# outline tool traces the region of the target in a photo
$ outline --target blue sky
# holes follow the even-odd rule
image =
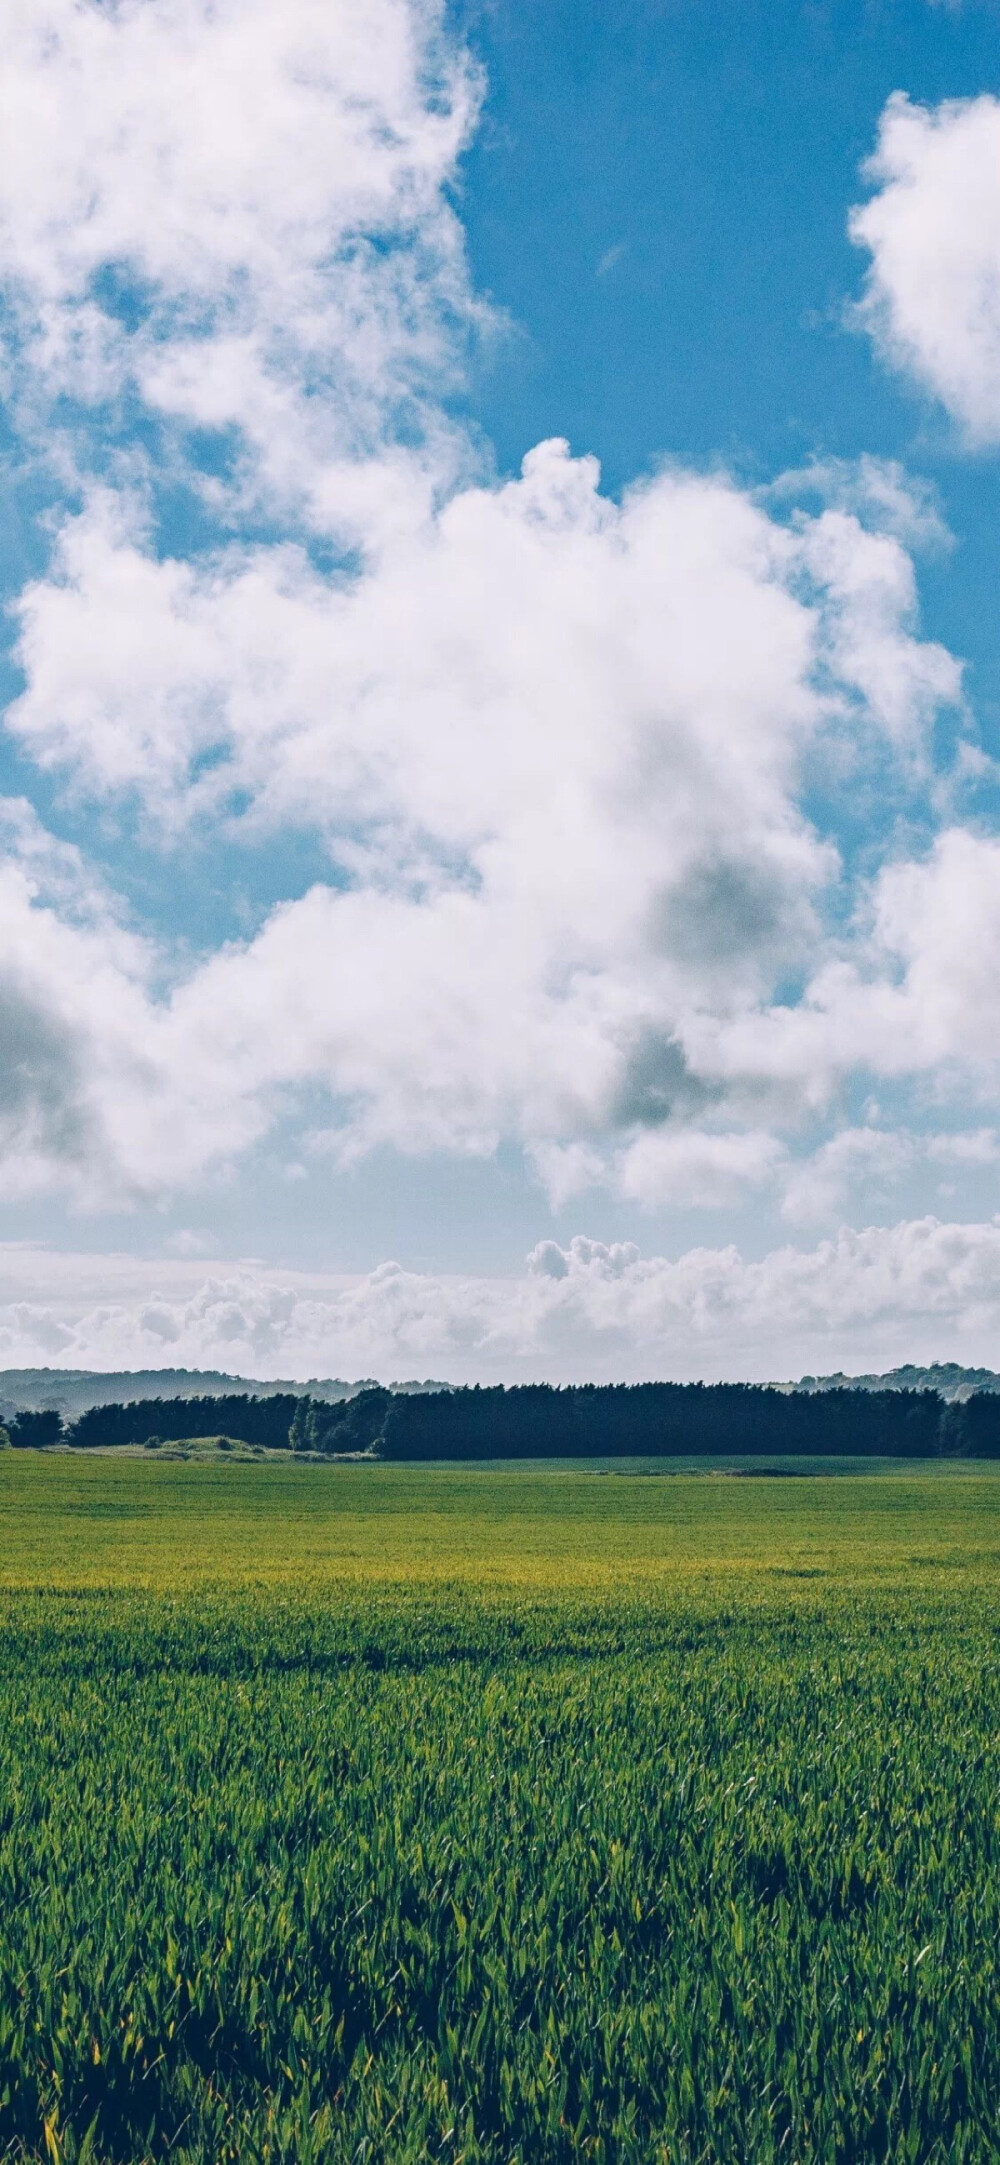
[[[761,1374],[917,1358],[1000,1360],[1000,1133],[994,1036],[1000,985],[1000,662],[995,601],[1000,379],[1000,7],[938,4],[438,7],[430,0],[204,2],[19,0],[0,80],[8,143],[0,184],[9,703],[1,746],[4,1091],[0,1095],[0,1360],[221,1362],[270,1373]]]
[[[495,296],[516,327],[501,368],[479,382],[476,405],[503,469],[516,470],[525,444],[556,433],[599,455],[608,487],[618,490],[660,457],[723,462],[753,483],[822,455],[895,457],[935,483],[961,547],[961,576],[951,562],[921,572],[924,622],[973,664],[979,705],[995,717],[1000,686],[991,620],[996,576],[996,460],[958,456],[949,420],[908,381],[882,367],[870,344],[847,327],[865,263],[848,238],[846,209],[867,193],[860,175],[888,97],[900,88],[925,105],[997,91],[1000,68],[1000,9],[995,4],[769,5],[630,4],[604,9],[541,3],[528,8],[500,3],[468,18],[491,85],[482,126],[465,162],[462,207],[475,281]]]

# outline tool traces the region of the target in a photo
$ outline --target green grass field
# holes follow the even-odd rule
[[[986,2161],[1000,2157],[1000,1469],[932,1466],[773,1479],[641,1470],[329,1466],[243,1460],[205,1445],[189,1459],[3,1453],[0,1465],[0,2155],[57,2161],[397,2165],[410,2161],[710,2165]]]

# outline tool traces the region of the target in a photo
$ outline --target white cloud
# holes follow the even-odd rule
[[[461,229],[446,193],[476,109],[479,84],[464,52],[444,34],[439,0],[293,0],[287,7],[270,0],[118,0],[13,0],[5,16],[0,88],[6,132],[0,194],[0,272],[23,336],[13,375],[28,409],[60,395],[96,405],[136,390],[146,406],[186,427],[240,432],[242,487],[293,500],[312,523],[363,536],[420,482],[420,451],[386,462],[381,453],[401,420],[410,445],[429,430],[439,452],[448,435],[437,400],[468,329],[484,316],[468,290]]]
[[[867,531],[855,514],[829,510],[788,530],[723,480],[671,472],[630,492],[620,507],[600,492],[597,465],[553,441],[528,454],[521,479],[500,488],[467,487],[385,547],[373,567],[351,580],[322,579],[295,545],[234,550],[200,563],[156,558],[136,514],[104,490],[62,528],[51,571],[20,596],[20,657],[29,685],[8,721],[30,755],[99,797],[134,791],[148,812],[168,823],[249,800],[257,822],[317,825],[353,856],[366,829],[389,828],[393,868],[491,846],[503,824],[564,835],[591,826],[599,803],[603,828],[628,795],[661,815],[669,799],[674,831],[716,820],[721,832],[743,806],[747,858],[783,856],[796,884],[819,866],[819,854],[793,802],[801,753],[824,731],[851,731],[855,763],[879,739],[916,754],[938,709],[960,698],[960,670],[944,649],[918,638],[912,562],[896,538]]]
[[[623,1195],[646,1206],[716,1207],[743,1200],[747,1193],[772,1185],[786,1154],[775,1136],[757,1131],[714,1132],[710,1130],[670,1132],[644,1132],[621,1153],[617,1177]]]
[[[860,316],[891,363],[909,373],[948,409],[974,443],[995,442],[1000,436],[1000,99],[987,95],[924,109],[898,93],[889,101],[882,118],[878,148],[867,170],[877,192],[851,215],[850,236],[873,257]]]
[[[851,689],[862,703],[862,712],[904,752],[919,758],[938,709],[959,702],[960,672],[952,656],[939,646],[918,641],[911,634],[917,618],[917,595],[912,559],[892,534],[868,532],[854,515],[830,509],[813,522],[800,522],[804,568],[830,600],[825,624],[826,656],[835,684]]]
[[[869,1126],[843,1128],[808,1157],[789,1166],[782,1201],[782,1215],[794,1224],[831,1222],[849,1206],[869,1214],[884,1207],[896,1186],[916,1168],[940,1168],[953,1174],[995,1167],[1000,1160],[1000,1138],[992,1127],[931,1133]],[[953,1193],[953,1187],[939,1185],[940,1195]]]
[[[804,1117],[829,1114],[854,1070],[921,1079],[949,1066],[990,1074],[997,845],[956,831],[918,862],[879,869],[879,833],[869,834],[864,880],[845,870],[835,837],[875,790],[878,831],[923,790],[935,718],[962,700],[959,664],[920,634],[910,545],[939,539],[932,508],[895,467],[809,468],[801,489],[754,498],[722,477],[665,469],[614,501],[560,439],[535,446],[516,481],[494,483],[475,437],[446,411],[468,339],[486,319],[469,283],[451,190],[479,87],[435,0],[162,0],[15,0],[0,61],[0,96],[14,116],[0,181],[0,274],[10,306],[8,362],[24,447],[39,454],[70,401],[78,476],[51,520],[52,558],[16,601],[25,689],[6,719],[18,748],[102,838],[138,813],[140,842],[185,879],[206,841],[259,849],[284,896],[254,932],[198,956],[138,929],[74,854],[9,807],[0,888],[8,1073],[0,1097],[0,1193],[49,1188],[86,1206],[190,1189],[261,1141],[279,1115],[294,1127],[292,1179],[323,1150],[343,1164],[374,1146],[484,1154],[509,1139],[533,1161],[555,1201],[600,1183],[657,1208],[714,1206],[783,1192]],[[157,520],[157,484],[196,486],[217,520],[214,544],[171,553]],[[305,834],[329,875],[297,891],[280,853]],[[188,1330],[169,1300],[148,1312],[153,1335]],[[228,432],[229,461],[199,448],[198,428]],[[829,1194],[835,1145],[810,1176]]]
[[[28,1365],[56,1358],[63,1367],[213,1366],[255,1375],[436,1376],[451,1380],[779,1377],[942,1358],[990,1363],[1000,1325],[1000,1223],[948,1224],[930,1218],[841,1234],[808,1250],[784,1246],[752,1262],[731,1247],[692,1249],[675,1260],[589,1239],[540,1243],[520,1277],[431,1276],[385,1263],[362,1279],[268,1269],[254,1263],[205,1264],[0,1247],[0,1366]]]
[[[864,1196],[866,1209],[871,1210],[873,1197],[880,1201],[896,1180],[911,1167],[919,1147],[914,1136],[867,1126],[843,1129],[794,1170],[787,1182],[782,1206],[784,1215],[794,1223],[824,1222],[840,1211],[851,1189],[860,1189]]]
[[[923,1077],[939,1096],[964,1088],[990,1097],[996,1089],[998,1047],[993,1022],[1000,993],[1000,842],[954,827],[941,833],[925,858],[888,864],[875,878],[866,899],[870,920],[851,948],[820,965],[800,1002],[721,1017],[699,1014],[685,1031],[684,1047],[690,1065],[707,1083],[770,1086],[826,1110],[842,1080],[853,1073],[894,1079]]]
[[[603,1162],[628,1192],[713,1198],[767,1181],[781,1154],[773,1139],[732,1133],[743,1078],[755,1089],[774,1057],[733,1059],[742,1029],[763,1029],[776,987],[789,970],[821,970],[823,901],[839,880],[838,856],[800,810],[804,766],[834,743],[852,784],[873,760],[884,792],[893,760],[901,790],[938,704],[959,696],[955,663],[915,635],[912,569],[900,543],[832,510],[786,528],[725,481],[669,472],[614,503],[600,493],[596,465],[553,443],[536,448],[517,483],[465,489],[350,582],[330,585],[294,549],[249,551],[200,567],[156,559],[98,503],[66,528],[54,572],[21,597],[26,692],[8,718],[26,751],[106,801],[137,792],[146,815],[176,837],[189,821],[241,822],[258,841],[289,826],[319,829],[341,878],[276,910],[255,938],[212,955],[156,1002],[133,964],[121,977],[121,1016],[103,1031],[109,1098],[103,1123],[124,1187],[195,1177],[219,1149],[237,1150],[262,1133],[282,1092],[317,1082],[332,1095],[341,1156],[373,1145],[486,1151],[507,1135],[531,1151],[558,1193]],[[125,1045],[143,1043],[142,1085]],[[654,1147],[643,1132],[674,1123]]]
[[[934,486],[924,478],[911,475],[898,461],[864,454],[856,458],[815,457],[799,468],[785,471],[758,493],[765,504],[795,505],[816,498],[833,510],[856,515],[869,528],[889,534],[908,549],[944,551],[952,542]]]

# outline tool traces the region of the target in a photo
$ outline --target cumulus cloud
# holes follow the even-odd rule
[[[900,542],[838,509],[783,525],[724,480],[670,471],[613,501],[600,492],[598,465],[555,440],[530,452],[517,482],[464,488],[381,551],[376,565],[351,580],[322,578],[296,544],[228,550],[194,562],[156,555],[134,509],[103,490],[62,527],[50,572],[21,593],[19,655],[29,683],[8,721],[30,755],[101,798],[136,794],[149,814],[165,821],[251,809],[256,822],[319,825],[354,869],[366,828],[390,835],[392,865],[406,877],[426,856],[460,858],[489,844],[501,823],[559,834],[567,859],[574,839],[591,843],[596,798],[608,798],[602,825],[629,799],[671,805],[675,831],[694,813],[704,846],[703,894],[691,897],[688,925],[711,918],[711,801],[718,791],[720,940],[775,908],[774,875],[799,887],[819,866],[815,843],[794,803],[801,753],[826,731],[851,730],[856,762],[877,743],[914,756],[939,708],[959,700],[960,670],[943,648],[919,639],[913,562]],[[740,874],[728,869],[737,804],[747,821]]]
[[[450,1381],[769,1377],[951,1357],[979,1363],[993,1359],[1000,1316],[1000,1222],[955,1225],[928,1218],[885,1229],[847,1230],[809,1250],[784,1246],[753,1262],[732,1247],[692,1249],[674,1260],[587,1238],[538,1244],[521,1275],[508,1278],[426,1275],[386,1262],[361,1279],[266,1269],[259,1264],[197,1265],[186,1261],[137,1262],[134,1257],[71,1255],[8,1246],[0,1250],[0,1366],[58,1360],[62,1366],[212,1366],[258,1375],[437,1376]]]
[[[851,215],[850,236],[872,256],[860,317],[891,364],[904,370],[946,407],[974,443],[992,443],[1000,437],[1000,99],[986,95],[924,108],[898,93],[889,101],[882,118],[877,149],[866,170],[876,193]]]
[[[797,1094],[818,1108],[829,1107],[839,1083],[850,1073],[893,1079],[921,1077],[940,1094],[965,1088],[983,1097],[995,1092],[997,1051],[993,1023],[1000,985],[1000,844],[992,837],[952,827],[941,834],[924,858],[890,863],[878,874],[865,898],[867,922],[853,949],[822,962],[799,1001],[722,1017],[700,1015],[689,1025],[686,1050],[696,1070],[707,1077]]]
[[[127,907],[22,808],[0,822],[1,1002],[12,1054],[0,1101],[0,1190],[50,1188],[85,1205],[193,1188],[284,1120],[297,1128],[296,1167],[373,1149],[486,1153],[512,1141],[559,1200],[606,1183],[639,1207],[723,1208],[748,1196],[779,1199],[801,1174],[802,1125],[833,1118],[856,1072],[923,1080],[952,1066],[984,1088],[994,1056],[985,1016],[995,993],[997,844],[957,828],[911,862],[886,850],[884,826],[899,811],[928,824],[930,740],[944,713],[961,714],[960,665],[921,633],[912,548],[941,540],[932,505],[895,467],[818,468],[768,494],[668,465],[612,499],[594,462],[556,439],[529,450],[518,478],[501,481],[449,400],[487,315],[470,286],[452,191],[480,85],[437,0],[164,0],[16,0],[0,62],[0,95],[15,117],[0,178],[0,253],[12,408],[26,456],[64,456],[48,561],[12,604],[25,687],[6,715],[16,749],[96,837],[128,835],[185,883],[222,842],[260,853],[281,901],[194,956],[143,918],[143,860]],[[281,853],[305,836],[319,873],[302,892]],[[142,1325],[167,1343],[190,1328],[165,1299]],[[199,519],[167,529],[162,498],[197,491]],[[857,873],[840,836],[879,806]],[[405,1283],[389,1274],[377,1300],[408,1314]],[[830,1193],[835,1157],[817,1160],[812,1193]]]
[[[334,1100],[342,1156],[374,1144],[484,1151],[511,1135],[565,1188],[567,1147],[610,1166],[626,1192],[711,1198],[765,1180],[781,1152],[759,1135],[734,1136],[741,1030],[815,1034],[817,1014],[770,1013],[781,977],[824,967],[824,907],[840,882],[839,854],[801,810],[804,767],[834,742],[852,775],[895,762],[901,790],[938,705],[959,696],[955,663],[915,634],[912,568],[899,542],[838,511],[782,525],[726,481],[670,472],[613,502],[600,492],[596,465],[555,443],[533,451],[518,482],[464,489],[366,573],[331,587],[293,551],[266,550],[200,567],[158,559],[95,512],[70,523],[53,573],[21,597],[27,689],[8,719],[27,751],[111,803],[127,786],[169,838],[194,820],[265,838],[290,826],[317,829],[332,859],[331,881],[279,907],[252,941],[227,945],[155,1002],[130,970],[121,981],[127,1038],[140,1000],[151,1121],[121,1078],[131,1117],[105,1123],[129,1144],[128,1180],[141,1177],[141,1134],[150,1139],[152,1184],[261,1133],[277,1092],[318,1081]],[[750,1090],[777,1078],[768,1054],[742,1063]],[[692,1142],[677,1133],[707,1119],[712,1132]],[[638,1135],[673,1123],[655,1150]],[[177,1101],[164,1147],[162,1108]]]
[[[296,0],[288,7],[266,0],[119,1],[15,0],[6,13],[0,96],[6,118],[0,206],[0,271],[21,337],[11,356],[14,388],[38,412],[44,399],[107,407],[130,395],[183,431],[237,432],[236,477],[243,492],[275,491],[320,527],[365,535],[418,483],[420,437],[446,438],[438,392],[480,310],[469,292],[460,227],[446,192],[479,99],[477,77],[460,45],[445,36],[438,0]],[[412,448],[385,459],[386,439]]]

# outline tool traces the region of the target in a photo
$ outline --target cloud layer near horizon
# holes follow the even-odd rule
[[[915,1171],[994,1164],[995,1015],[1000,979],[1000,843],[967,812],[984,769],[955,658],[921,636],[913,552],[941,537],[928,497],[893,466],[813,467],[756,496],[725,475],[664,467],[612,500],[593,461],[554,439],[529,450],[519,478],[502,481],[458,402],[468,353],[504,330],[471,289],[452,190],[482,88],[435,0],[237,2],[18,0],[0,61],[0,93],[15,116],[0,182],[0,273],[7,305],[6,385],[24,469],[48,502],[44,561],[12,600],[23,689],[6,716],[9,739],[52,811],[11,795],[2,806],[0,1020],[11,1054],[0,1082],[0,1195],[56,1194],[89,1209],[190,1192],[283,1126],[296,1164],[350,1163],[372,1148],[483,1154],[513,1143],[557,1203],[602,1185],[637,1206],[723,1209],[757,1197],[797,1226],[831,1224],[847,1202]],[[980,319],[932,279],[915,299],[911,249],[989,152],[996,109],[984,100],[929,116],[896,101],[885,117],[873,197],[852,228],[874,257],[867,309],[879,336],[978,434],[988,433],[996,355],[986,245],[969,233],[967,279],[988,294]],[[271,899],[195,941],[148,910],[150,879],[195,895],[218,851],[240,854]],[[955,350],[934,359],[932,311],[941,305]]]
[[[0,1367],[35,1365],[106,1368],[212,1367],[255,1376],[433,1377],[447,1381],[715,1379],[738,1373],[757,1380],[797,1378],[800,1374],[886,1368],[912,1356],[915,1331],[939,1355],[990,1365],[1000,1324],[1000,1222],[955,1225],[931,1218],[841,1234],[808,1250],[785,1247],[752,1262],[731,1247],[694,1249],[675,1260],[585,1238],[540,1242],[518,1278],[417,1274],[389,1261],[361,1279],[273,1269],[254,1263],[138,1262],[133,1256],[98,1256],[0,1246]]]

